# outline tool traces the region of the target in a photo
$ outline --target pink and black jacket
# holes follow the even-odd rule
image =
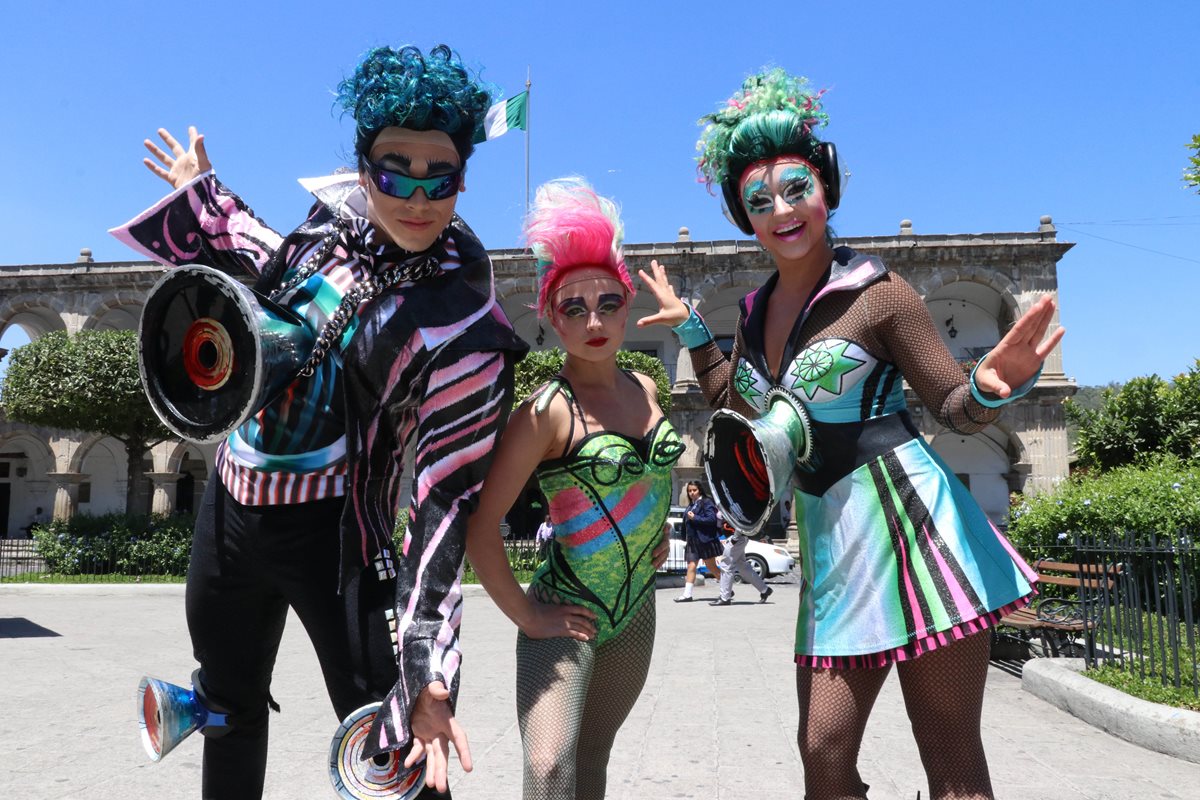
[[[258,279],[254,287],[265,294],[284,284],[331,234],[338,238],[313,276],[279,298],[320,330],[349,288],[368,273],[377,275],[407,259],[437,259],[439,268],[430,278],[400,283],[364,304],[312,378],[300,378],[219,448],[218,471],[233,495],[250,503],[299,502],[344,494],[347,500],[341,528],[341,586],[353,586],[365,570],[382,580],[396,579],[395,629],[399,678],[377,716],[367,755],[405,747],[410,740],[409,715],[417,696],[428,683],[440,679],[457,697],[462,603],[460,582],[467,523],[511,407],[513,365],[527,351],[495,299],[490,259],[476,236],[457,215],[431,250],[417,254],[375,242],[375,230],[365,218],[363,197],[350,174],[312,184],[319,201],[304,224],[284,238],[267,226],[210,172],[201,176],[112,233],[120,240],[166,266],[199,263]],[[408,526],[397,558],[393,541],[406,449],[416,436],[413,492]],[[301,471],[276,468],[280,465],[302,464]]]

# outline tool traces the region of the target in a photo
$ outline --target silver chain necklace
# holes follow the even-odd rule
[[[369,272],[347,290],[338,306],[321,329],[309,358],[299,371],[298,376],[311,377],[330,349],[338,340],[360,305],[375,298],[383,291],[401,282],[421,280],[436,275],[440,270],[439,260],[431,255],[416,257],[390,267],[377,276]],[[309,258],[297,268],[297,273],[288,283],[271,294],[270,299],[279,303],[283,295],[300,285],[318,271],[335,247],[345,226],[340,218],[335,220],[333,229]]]

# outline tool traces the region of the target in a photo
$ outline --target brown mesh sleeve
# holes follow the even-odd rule
[[[735,330],[735,337],[731,355],[728,359],[713,340],[697,348],[688,349],[697,380],[708,403],[713,409],[730,408],[748,416],[757,416],[757,412],[751,407],[737,394],[732,385],[733,365],[737,363],[742,351],[742,315],[739,316]]]
[[[959,433],[968,434],[979,431],[998,417],[1000,409],[985,407],[974,400],[969,389],[968,378],[951,354],[938,334],[925,304],[915,290],[895,274],[890,273],[866,290],[865,295],[880,349],[897,365],[924,405],[931,410],[938,422]]]

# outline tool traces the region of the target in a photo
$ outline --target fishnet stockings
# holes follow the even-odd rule
[[[976,634],[897,665],[903,697],[933,800],[989,799],[993,797],[988,769],[980,735],[980,718],[990,642],[989,636]],[[806,800],[839,800],[868,796],[856,765],[866,723],[889,668],[840,670],[797,667],[797,688],[800,716],[798,742],[804,767]]]
[[[614,738],[643,689],[652,653],[656,619],[653,596],[640,607],[621,634],[601,645],[564,638],[534,640],[519,632],[517,644],[517,712],[524,754],[523,800],[602,800],[605,794],[607,765]]]

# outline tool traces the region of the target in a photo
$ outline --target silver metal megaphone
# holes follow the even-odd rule
[[[790,488],[793,470],[806,465],[812,456],[812,427],[809,415],[801,400],[788,390],[776,386],[765,395],[767,410],[759,419],[751,420],[732,410],[720,409],[712,414],[707,427],[703,464],[715,503],[725,518],[736,530],[750,534],[757,533],[769,519],[771,512]]]
[[[143,677],[139,683],[137,691],[137,707],[141,741],[148,756],[155,762],[159,761],[178,744],[192,733],[198,730],[227,728],[227,715],[207,708],[198,698],[194,689],[188,689],[153,678]]]
[[[346,717],[334,735],[329,750],[330,777],[338,796],[347,800],[412,800],[424,789],[425,760],[410,769],[405,768],[399,751],[390,751],[368,759],[362,757],[370,730],[381,703],[372,703],[359,708]]]
[[[226,274],[206,266],[190,265],[171,269],[148,293],[139,328],[139,367],[144,389],[156,414],[169,429],[183,438],[200,444],[220,441],[280,393],[296,376],[313,350],[314,334],[298,315],[248,288]]]

